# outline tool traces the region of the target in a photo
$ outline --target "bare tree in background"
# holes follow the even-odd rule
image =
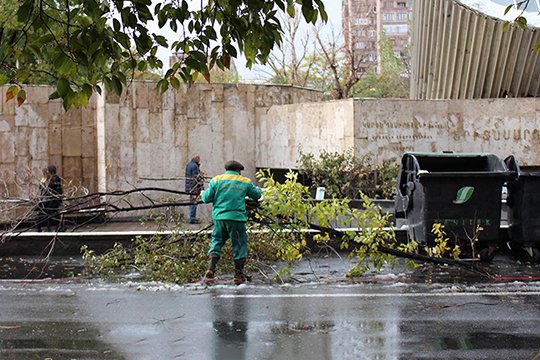
[[[340,36],[336,34],[333,28],[328,38],[324,38],[320,26],[313,31],[316,41],[316,51],[323,60],[325,67],[329,72],[328,74],[331,86],[331,99],[343,99],[353,97],[353,87],[361,78],[363,74],[359,65],[362,59],[357,59],[352,49],[347,49],[344,44]]]
[[[352,97],[353,86],[360,80],[362,75],[358,65],[361,59],[355,59],[355,53],[346,49],[340,32],[336,32],[330,23],[325,26],[330,26],[330,31],[325,31],[322,24],[311,26],[305,31],[300,27],[301,21],[299,16],[295,18],[282,19],[284,32],[282,45],[271,53],[267,65],[267,70],[263,72],[270,76],[272,84],[286,84],[317,89],[323,91],[327,99],[342,99]]]
[[[271,82],[277,84],[288,84],[303,87],[308,87],[310,72],[312,65],[311,57],[309,53],[310,33],[300,33],[301,18],[299,14],[293,18],[286,18],[282,16],[281,19],[284,32],[283,41],[280,47],[271,52],[267,64],[270,70],[267,72],[271,77]]]

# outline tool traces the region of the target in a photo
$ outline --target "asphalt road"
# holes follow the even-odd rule
[[[227,281],[208,287],[197,283],[184,286],[161,284],[84,282],[61,279],[48,279],[36,281],[14,280],[0,280],[0,359],[309,359],[532,359],[540,355],[540,282],[523,280],[496,281],[468,276],[450,269],[427,266],[416,270],[399,270],[365,277],[355,282],[340,279],[342,259],[324,259],[305,262],[294,269],[296,284],[272,285],[257,282],[248,285],[234,286]],[[523,265],[531,273],[538,273],[537,266]],[[500,267],[513,262],[504,261],[493,265]]]

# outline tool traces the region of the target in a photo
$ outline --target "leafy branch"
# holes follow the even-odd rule
[[[182,54],[183,60],[166,70],[157,84],[157,91],[162,94],[171,86],[177,90],[182,82],[192,84],[201,73],[206,81],[210,81],[210,71],[215,65],[222,70],[231,67],[231,60],[243,53],[248,67],[258,62],[263,63],[267,61],[271,49],[281,44],[283,28],[278,19],[278,13],[293,17],[295,13],[294,3],[298,4],[305,22],[315,23],[319,18],[326,22],[327,17],[322,0],[264,0],[260,1],[240,0],[213,0],[201,5],[198,9],[190,7],[188,0],[171,0],[159,2],[152,8],[152,0],[22,0],[3,0],[8,2],[9,8],[16,7],[17,21],[0,30],[9,40],[0,42],[0,85],[11,83],[20,88],[22,79],[27,79],[36,67],[46,68],[47,82],[56,84],[56,91],[49,95],[51,99],[62,98],[64,108],[87,106],[90,97],[94,92],[102,93],[102,83],[107,90],[120,95],[135,71],[161,71],[164,65],[157,55],[159,49],[168,49]],[[170,44],[164,36],[150,30],[149,24],[156,19],[160,30],[168,25],[176,34],[177,38]],[[11,94],[24,94],[12,89]],[[4,15],[0,9],[0,22]]]

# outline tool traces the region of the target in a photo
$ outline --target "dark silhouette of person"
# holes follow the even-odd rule
[[[44,227],[48,232],[53,229],[57,231],[61,229],[60,224],[60,216],[58,212],[62,202],[63,189],[62,188],[62,180],[57,174],[56,166],[52,165],[48,165],[48,167],[43,170],[43,177],[40,182],[40,194],[37,208],[36,231],[41,232]]]

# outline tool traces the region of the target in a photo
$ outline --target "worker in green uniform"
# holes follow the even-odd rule
[[[241,176],[244,166],[239,162],[232,160],[225,163],[225,173],[214,177],[210,182],[208,187],[201,196],[201,200],[205,203],[213,203],[212,214],[214,225],[211,244],[209,251],[209,264],[204,279],[209,282],[213,281],[217,264],[221,256],[222,247],[229,238],[232,244],[235,267],[234,284],[240,284],[246,281],[244,270],[247,253],[247,238],[246,229],[247,215],[245,202],[247,197],[255,201],[261,198],[262,194],[249,178]]]

